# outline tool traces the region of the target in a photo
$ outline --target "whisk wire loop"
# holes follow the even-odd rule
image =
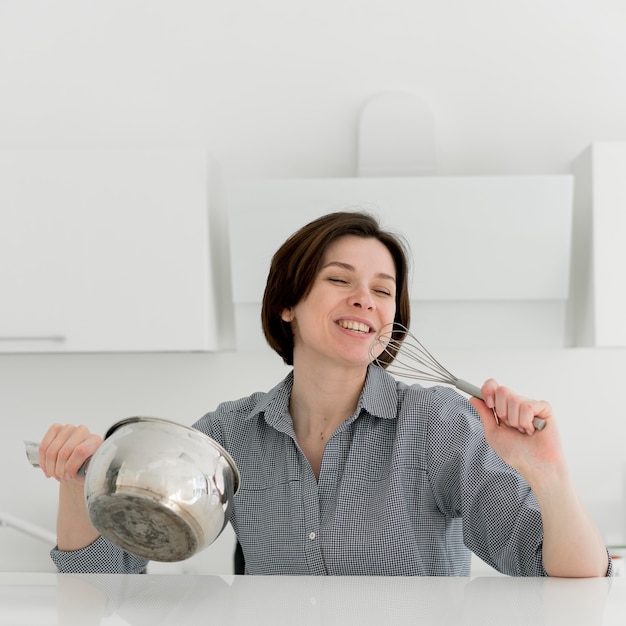
[[[481,390],[474,385],[456,377],[440,363],[410,331],[401,324],[394,322],[383,327],[377,335],[370,346],[369,353],[370,359],[374,364],[384,368],[391,374],[403,378],[453,385],[458,389],[483,400]],[[544,419],[535,416],[533,423],[537,430],[542,430],[546,423]],[[384,353],[392,358],[390,362],[384,362],[379,359]],[[494,416],[498,424],[499,420],[494,408]],[[402,339],[395,339],[394,333],[398,334]]]
[[[383,352],[395,358],[386,368],[389,373],[407,378],[436,382],[442,382],[454,385],[457,378],[443,366],[413,334],[404,326],[396,322],[385,326],[377,335],[370,347],[370,358],[376,365],[383,366],[380,356]],[[402,335],[405,339],[399,340],[394,338],[394,332]],[[382,346],[382,352],[378,352]]]

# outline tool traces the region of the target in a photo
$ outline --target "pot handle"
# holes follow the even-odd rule
[[[38,443],[32,441],[24,440],[26,455],[28,460],[33,467],[38,468],[40,467],[39,462],[39,443]],[[81,476],[85,476],[91,457],[88,457],[83,463],[78,470],[77,475]]]

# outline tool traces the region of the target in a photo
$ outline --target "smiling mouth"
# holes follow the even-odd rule
[[[368,334],[371,329],[368,325],[358,322],[350,320],[342,320],[338,322],[339,326],[345,329],[355,332],[363,334]]]

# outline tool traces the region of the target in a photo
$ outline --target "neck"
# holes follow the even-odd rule
[[[308,436],[314,433],[329,437],[339,425],[354,413],[365,381],[366,369],[360,368],[354,368],[331,370],[325,369],[319,373],[294,367],[294,380],[290,403],[290,409],[296,434],[300,436]]]

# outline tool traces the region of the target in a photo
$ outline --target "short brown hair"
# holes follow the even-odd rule
[[[273,256],[264,293],[261,314],[263,331],[269,344],[283,359],[286,364],[293,365],[294,337],[290,324],[282,319],[282,312],[298,304],[310,291],[328,246],[339,238],[350,235],[376,239],[386,246],[394,261],[396,272],[396,311],[394,321],[408,329],[410,322],[410,303],[408,289],[408,257],[406,245],[400,237],[382,229],[375,217],[362,212],[345,211],[327,214],[309,223],[289,237]],[[393,360],[393,356],[385,352],[378,359],[384,367]],[[394,335],[400,342],[407,333],[397,331]]]

